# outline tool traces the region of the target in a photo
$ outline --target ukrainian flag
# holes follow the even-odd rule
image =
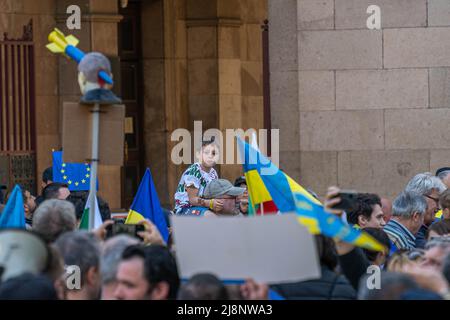
[[[384,248],[379,242],[366,233],[352,228],[333,215],[325,212],[321,203],[302,187],[291,178],[276,167],[271,161],[258,151],[245,142],[238,138],[238,144],[241,156],[243,159],[243,166],[249,193],[253,205],[259,204],[268,201],[273,200],[281,213],[287,213],[296,212],[298,216],[298,221],[303,225],[305,225],[312,234],[317,234],[321,233],[329,237],[335,237],[343,241],[362,247],[373,250],[382,251]]]
[[[131,207],[125,222],[127,224],[136,224],[144,219],[148,219],[153,222],[158,229],[166,243],[169,236],[169,232],[165,217],[163,213],[153,180],[149,169],[147,168]]]

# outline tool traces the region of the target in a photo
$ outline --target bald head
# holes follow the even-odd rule
[[[386,223],[389,221],[392,215],[392,201],[386,198],[382,198],[381,200],[383,215],[384,213],[384,219]]]

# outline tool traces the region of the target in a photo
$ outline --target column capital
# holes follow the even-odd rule
[[[119,23],[123,18],[123,16],[118,14],[104,13],[92,13],[88,14],[82,14],[81,17],[81,21],[84,22],[94,22],[113,23]],[[59,23],[64,23],[67,19],[67,14],[58,14],[56,17],[56,22]]]
[[[187,19],[186,21],[186,25],[188,28],[191,27],[218,26],[221,27],[240,27],[242,24],[242,20],[237,18],[215,18],[211,19]]]

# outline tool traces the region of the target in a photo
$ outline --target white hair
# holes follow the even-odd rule
[[[414,213],[419,213],[420,215],[424,215],[427,209],[427,205],[426,201],[423,196],[417,193],[413,192],[408,192],[404,191],[393,201],[392,212],[393,216],[407,218],[411,218]]]
[[[405,192],[415,192],[422,195],[429,195],[435,190],[441,193],[447,189],[441,180],[437,177],[428,172],[424,173],[420,173],[414,176],[408,183],[405,188]]]

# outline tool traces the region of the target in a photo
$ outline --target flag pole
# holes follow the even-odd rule
[[[89,216],[89,230],[93,230],[95,226],[95,215],[93,211],[95,208],[95,202],[97,195],[96,185],[99,157],[99,127],[100,123],[99,119],[100,115],[100,107],[99,103],[95,103],[94,107],[92,111],[92,147],[91,160],[90,183],[90,191],[88,201],[90,201]]]

